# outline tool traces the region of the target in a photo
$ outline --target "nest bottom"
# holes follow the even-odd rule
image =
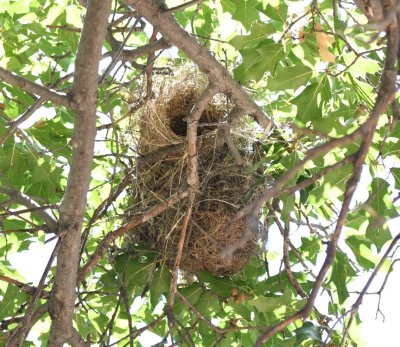
[[[244,236],[244,221],[242,220],[233,225],[229,225],[230,219],[236,212],[236,208],[221,200],[205,200],[198,203],[192,216],[187,232],[186,242],[183,251],[180,268],[189,273],[196,273],[202,271],[207,271],[216,275],[232,275],[241,271],[256,252],[257,246],[255,236],[233,252],[232,256],[227,257],[223,252],[226,246],[238,245]],[[141,229],[139,239],[158,251],[168,266],[172,267],[175,261],[182,221],[184,217],[186,206],[181,206],[176,209],[169,210],[155,218],[153,222]]]
[[[230,225],[230,219],[233,215],[236,209],[225,201],[219,200],[213,200],[200,202],[197,210],[194,214],[192,222],[186,249],[184,251],[181,267],[188,272],[206,271],[218,275],[229,275],[237,273],[243,269],[255,252],[256,248],[256,244],[255,239],[248,240],[244,246],[237,248],[231,257],[226,257],[223,252],[224,248],[236,244],[243,239],[244,227],[244,222],[241,220],[233,225]]]

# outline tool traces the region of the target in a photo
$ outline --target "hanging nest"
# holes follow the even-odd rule
[[[219,121],[227,114],[226,101],[214,99],[201,116],[198,134],[198,170],[200,182],[200,190],[196,197],[180,264],[180,268],[189,273],[205,271],[218,275],[230,275],[240,272],[257,250],[256,235],[243,246],[237,249],[229,259],[223,256],[222,249],[242,239],[244,234],[244,219],[231,226],[230,220],[243,204],[255,179],[238,164],[227,144],[216,149],[215,140]],[[197,99],[205,88],[207,80],[200,74],[187,74],[183,77],[161,84],[157,98],[147,103],[134,120],[132,126],[140,129],[138,148],[139,153],[144,156],[171,145],[184,144],[186,139],[186,119]],[[164,201],[174,193],[187,187],[187,157],[183,155],[169,155],[154,164],[142,166],[137,174],[136,195],[133,209],[146,210]],[[151,220],[133,232],[135,242],[143,242],[158,252],[168,265],[172,266],[174,262],[183,222],[187,209],[187,200],[183,200]],[[251,164],[253,160],[253,153],[250,140],[242,134],[238,136],[230,135],[245,164]]]

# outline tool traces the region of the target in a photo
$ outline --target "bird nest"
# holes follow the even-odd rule
[[[244,168],[243,164],[251,164],[253,160],[251,141],[247,136],[231,134],[231,148],[226,145],[216,147],[216,133],[221,120],[228,112],[224,99],[213,99],[201,116],[198,134],[198,170],[200,185],[189,224],[181,261],[180,268],[190,273],[205,271],[218,275],[231,275],[241,271],[256,251],[256,235],[243,245],[244,229],[244,220],[240,220],[233,226],[230,221],[243,204],[255,179]],[[206,81],[202,75],[187,75],[174,81],[161,84],[156,98],[148,102],[136,116],[132,126],[141,130],[137,147],[140,154],[145,157],[173,145],[181,145],[184,149],[186,138],[186,119],[198,97],[205,88]],[[141,165],[136,178],[134,204],[133,209],[146,210],[165,201],[174,193],[187,187],[187,157],[184,150],[179,154],[167,154],[160,160],[154,163]],[[187,201],[183,200],[157,216],[133,232],[135,242],[143,242],[158,252],[168,265],[172,266],[175,259],[184,217],[187,211]],[[224,257],[223,248],[236,243],[240,244],[231,257]],[[238,153],[241,157],[243,163],[237,164]],[[232,144],[237,148],[236,155],[232,150]]]

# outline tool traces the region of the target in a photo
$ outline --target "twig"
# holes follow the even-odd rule
[[[59,29],[72,32],[80,33],[82,30],[82,29],[74,27],[67,25],[47,25],[46,27],[50,29]]]
[[[61,240],[59,239],[52,252],[45,269],[42,275],[38,285],[33,295],[32,295],[30,303],[25,313],[24,317],[18,327],[14,330],[12,335],[5,346],[8,347],[21,346],[26,337],[29,332],[31,326],[30,322],[32,318],[33,314],[33,310],[38,300],[42,295],[43,290],[46,278],[55,258],[56,257],[61,245]]]
[[[79,270],[77,283],[80,283],[93,268],[101,258],[107,250],[109,245],[120,236],[130,231],[139,225],[143,224],[149,220],[172,206],[189,195],[189,191],[179,191],[171,196],[164,202],[156,206],[152,209],[145,213],[141,215],[136,217],[131,221],[124,225],[118,229],[108,234],[98,246],[94,252],[83,267]]]
[[[177,290],[178,271],[185,242],[188,225],[191,218],[195,197],[199,189],[198,163],[197,150],[197,131],[200,118],[209,103],[217,91],[216,86],[209,84],[203,93],[196,102],[192,109],[187,121],[187,142],[188,162],[187,181],[190,188],[189,193],[189,201],[186,214],[182,226],[180,238],[177,247],[176,256],[173,270],[168,303],[171,308],[173,306],[175,294]]]
[[[285,272],[287,276],[289,281],[295,289],[298,294],[303,298],[307,298],[307,295],[297,280],[293,275],[290,264],[289,257],[289,245],[290,241],[289,236],[289,231],[287,226],[282,226],[282,225],[271,205],[268,205],[268,208],[272,210],[272,216],[281,233],[283,237],[283,261]]]
[[[347,157],[336,163],[326,167],[319,171],[319,172],[295,185],[287,188],[282,189],[282,190],[278,196],[281,195],[286,194],[290,195],[299,190],[305,189],[306,188],[330,172],[331,172],[340,168],[353,162],[356,154],[352,154]]]
[[[122,299],[122,296],[120,295],[116,304],[113,312],[109,322],[108,322],[107,326],[103,332],[102,333],[99,339],[100,345],[103,346],[110,345],[107,343],[108,344],[104,344],[104,341],[103,341],[106,336],[106,335],[108,331],[110,336],[111,334],[113,325],[118,312],[119,307]]]
[[[133,347],[133,336],[134,332],[132,322],[132,317],[130,313],[130,308],[129,301],[126,289],[126,283],[125,279],[126,275],[126,268],[123,273],[122,279],[122,283],[120,287],[120,295],[122,296],[128,321],[129,337],[129,343],[130,347]]]
[[[37,288],[21,282],[4,275],[0,275],[0,281],[3,281],[11,284],[17,287],[30,295],[34,295],[37,289]],[[50,293],[45,291],[43,291],[40,296],[42,298],[48,298]]]
[[[372,273],[371,274],[366,283],[352,307],[349,312],[351,314],[343,335],[342,337],[341,346],[343,346],[347,338],[348,332],[354,319],[355,314],[357,313],[363,301],[363,296],[367,293],[368,289],[372,283],[378,272],[383,265],[385,261],[389,256],[392,251],[400,239],[400,234],[398,234],[392,241],[389,246]]]
[[[209,320],[188,300],[181,293],[177,292],[176,294],[182,301],[199,319],[207,324],[212,329],[217,333],[220,334],[224,334],[230,331],[245,330],[261,330],[265,329],[265,326],[238,326],[226,328],[221,328],[217,326],[216,326]]]
[[[164,313],[161,315],[156,319],[152,322],[141,328],[137,329],[130,334],[129,334],[125,336],[119,340],[112,343],[107,346],[111,347],[114,346],[118,344],[122,341],[132,336],[134,339],[137,335],[138,336],[143,332],[151,328],[155,325],[159,323],[161,320],[165,318],[166,314]]]
[[[183,249],[184,243],[185,245],[186,234],[189,222],[191,218],[193,207],[195,196],[194,192],[189,195],[189,201],[187,211],[182,225],[180,237],[177,247],[176,256],[172,272],[172,276],[169,295],[168,304],[172,310],[172,308],[174,303],[175,295],[177,291],[178,273],[179,268],[181,260]]]
[[[5,142],[7,138],[17,130],[18,130],[18,126],[21,124],[30,117],[46,102],[46,98],[42,97],[41,97],[35,101],[19,118],[8,123],[8,127],[9,126],[3,135],[0,139],[0,145],[1,145]],[[71,75],[73,74],[67,74],[59,79],[55,82],[50,85],[51,89],[62,83],[66,81],[73,76]]]
[[[35,212],[41,210],[51,209],[58,208],[58,205],[54,204],[52,205],[47,205],[34,207],[20,210],[13,211],[9,211],[4,213],[0,213],[0,217],[13,216],[26,213]]]
[[[135,49],[129,50],[126,49],[121,52],[120,57],[119,57],[122,62],[129,62],[134,60],[135,59],[144,55],[150,54],[159,50],[165,49],[170,47],[171,46],[164,41],[166,40],[161,39],[156,41],[155,41],[139,47]],[[105,58],[112,57],[116,54],[113,52],[107,52],[102,56],[103,60]]]
[[[124,40],[120,45],[117,51],[113,53],[112,61],[111,62],[107,67],[103,73],[99,80],[99,84],[102,84],[115,66],[119,60],[120,57],[123,51],[123,48],[131,35],[132,35],[134,31],[136,26],[139,22],[140,18],[137,18],[135,22],[133,24],[130,30]]]
[[[166,13],[174,13],[187,8],[198,4],[203,2],[203,0],[192,0],[187,2],[172,8],[169,8],[163,11]]]

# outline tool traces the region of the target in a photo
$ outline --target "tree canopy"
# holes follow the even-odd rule
[[[359,346],[358,325],[362,324],[358,310],[378,272],[386,273],[377,295],[381,296],[395,265],[400,235],[389,229],[388,222],[398,217],[400,190],[400,110],[397,97],[400,30],[400,2],[392,0],[316,1],[258,0],[81,0],[0,0],[0,202],[1,210],[0,261],[0,343],[9,346],[62,345],[139,346],[152,334],[147,344],[194,346]],[[28,249],[35,244],[51,243],[55,245],[39,283],[28,283],[10,261],[13,254],[26,254],[26,266],[31,267]],[[29,334],[39,321],[43,328],[39,335]],[[162,253],[169,243],[169,254]]]

